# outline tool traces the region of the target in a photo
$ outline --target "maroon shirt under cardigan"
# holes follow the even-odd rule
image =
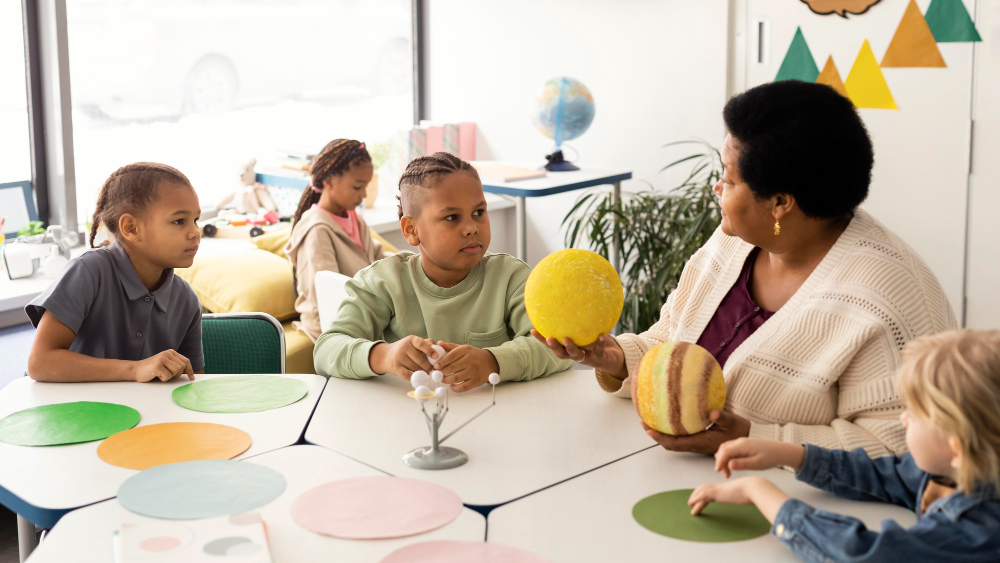
[[[748,256],[738,280],[724,297],[697,343],[711,353],[723,367],[733,351],[749,337],[775,313],[764,310],[756,304],[750,294],[749,288],[753,266],[760,249],[756,247]]]

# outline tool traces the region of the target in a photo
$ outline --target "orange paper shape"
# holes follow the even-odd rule
[[[911,0],[884,56],[881,64],[882,68],[891,67],[931,67],[942,68],[946,66],[933,35],[915,0]]]
[[[97,450],[99,457],[107,463],[128,469],[143,470],[160,465],[190,461],[216,459],[231,459],[247,450],[252,442],[251,436],[242,430],[225,425],[206,423],[177,422],[141,426],[113,435],[102,442]]]
[[[882,109],[898,109],[870,46],[866,39],[844,83],[848,96],[857,108]]]
[[[825,84],[833,88],[844,97],[849,97],[838,70],[831,56],[829,56],[822,71],[815,82],[819,84]]]

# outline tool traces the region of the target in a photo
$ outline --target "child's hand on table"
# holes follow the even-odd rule
[[[780,507],[789,497],[768,479],[757,476],[749,476],[722,483],[715,483],[703,485],[694,490],[688,501],[688,505],[692,507],[691,514],[698,515],[712,502],[736,504],[755,504],[764,516],[772,523]]]
[[[374,372],[382,374],[391,373],[409,381],[414,371],[422,370],[429,373],[432,369],[427,356],[433,356],[437,353],[433,350],[434,340],[415,336],[409,336],[393,343],[379,343],[371,349],[369,360],[370,367]]]
[[[134,362],[132,368],[134,380],[138,382],[147,382],[157,379],[165,382],[186,374],[189,380],[195,380],[193,368],[189,359],[174,350],[170,349],[140,361]]]
[[[433,369],[442,371],[445,375],[442,382],[451,385],[451,390],[457,392],[467,391],[487,383],[491,373],[499,373],[500,369],[496,359],[491,352],[469,345],[460,345],[439,341],[438,344],[445,349],[446,354],[435,363]]]
[[[731,475],[731,471],[738,470],[764,470],[783,465],[795,470],[800,469],[805,457],[805,447],[800,445],[782,442],[747,438],[740,438],[723,443],[718,449],[715,455],[716,462],[715,471],[724,473],[728,479]]]

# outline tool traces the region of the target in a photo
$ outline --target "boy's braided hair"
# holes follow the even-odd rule
[[[111,174],[102,185],[91,222],[89,241],[90,247],[94,248],[94,241],[101,224],[116,238],[120,237],[118,226],[120,217],[126,213],[138,216],[144,213],[151,203],[155,202],[158,188],[164,183],[171,183],[187,187],[192,187],[188,178],[178,170],[168,165],[150,162],[138,162],[121,167]],[[104,241],[101,246],[108,246],[111,241]]]
[[[400,220],[405,214],[416,219],[426,198],[422,196],[422,191],[431,187],[430,183],[444,176],[459,172],[467,172],[479,180],[478,172],[470,163],[458,157],[446,152],[437,152],[430,155],[417,158],[409,163],[399,181],[398,212]]]
[[[370,163],[372,161],[364,143],[356,140],[342,139],[335,139],[327,144],[315,158],[310,168],[311,186],[304,189],[294,217],[294,224],[299,221],[303,213],[319,201],[324,182],[333,176],[341,175],[357,164]]]

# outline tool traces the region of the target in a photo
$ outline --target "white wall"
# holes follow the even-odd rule
[[[595,98],[596,115],[590,130],[569,144],[578,150],[583,167],[632,169],[635,178],[651,178],[671,155],[657,149],[665,143],[696,135],[718,146],[724,135],[721,111],[726,99],[727,0],[428,0],[427,27],[429,117],[436,121],[475,121],[479,126],[478,158],[542,163],[553,142],[533,128],[529,108],[536,91],[547,79],[564,74],[586,83]],[[558,225],[580,193],[572,193],[528,200],[528,262],[533,265],[550,252],[563,248],[563,232]],[[642,189],[641,183],[627,182],[623,189]]]

